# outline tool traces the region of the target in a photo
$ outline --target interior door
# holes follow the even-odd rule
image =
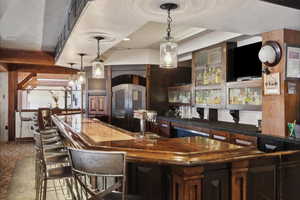
[[[131,84],[122,84],[112,88],[113,93],[112,102],[112,113],[114,120],[114,124],[127,130],[134,131],[139,131],[139,120],[133,118],[133,111],[139,109],[145,109],[146,105],[145,99],[146,101],[145,92],[146,90],[144,86],[137,85]]]

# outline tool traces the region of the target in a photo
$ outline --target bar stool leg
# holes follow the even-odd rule
[[[44,179],[43,182],[44,182],[43,187],[43,200],[46,200],[47,190],[47,179]]]

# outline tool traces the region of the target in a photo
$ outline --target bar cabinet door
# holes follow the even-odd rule
[[[230,186],[229,171],[227,170],[218,170],[220,171],[215,171],[208,173],[203,176],[205,176],[203,180],[203,200],[227,200],[231,199],[229,197],[230,193],[229,192]]]

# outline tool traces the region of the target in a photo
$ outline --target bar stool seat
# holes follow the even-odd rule
[[[64,166],[66,167],[62,167],[52,168],[47,170],[47,179],[51,180],[52,179],[58,179],[72,177],[72,170],[71,166]]]

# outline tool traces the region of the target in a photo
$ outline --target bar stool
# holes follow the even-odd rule
[[[93,151],[69,148],[69,153],[72,169],[73,174],[75,181],[75,185],[77,192],[77,199],[83,199],[85,194],[85,199],[102,200],[140,200],[141,198],[137,196],[130,195],[126,195],[126,153],[122,152],[115,152]],[[116,182],[106,188],[101,187],[97,186],[97,183],[92,185],[87,183],[87,179],[93,180],[97,182],[101,177],[114,177],[116,180]],[[78,189],[78,184],[84,192],[85,193],[80,193]],[[120,189],[124,192],[117,192],[114,190]]]
[[[48,187],[48,181],[53,179],[53,185],[55,180],[72,179],[72,174],[68,159],[68,154],[61,142],[61,138],[55,135],[51,138],[44,139],[41,132],[36,132],[34,136],[35,141],[36,155],[36,199],[41,199],[46,200]],[[66,180],[66,183],[69,188],[73,187],[72,181]],[[71,188],[71,194],[73,200],[75,197]],[[54,184],[54,189],[57,197],[57,190]]]
[[[19,137],[22,138],[23,128],[23,123],[33,122],[32,121],[34,120],[30,117],[26,117],[22,116],[22,112],[20,109],[19,113],[20,121],[20,133]]]

